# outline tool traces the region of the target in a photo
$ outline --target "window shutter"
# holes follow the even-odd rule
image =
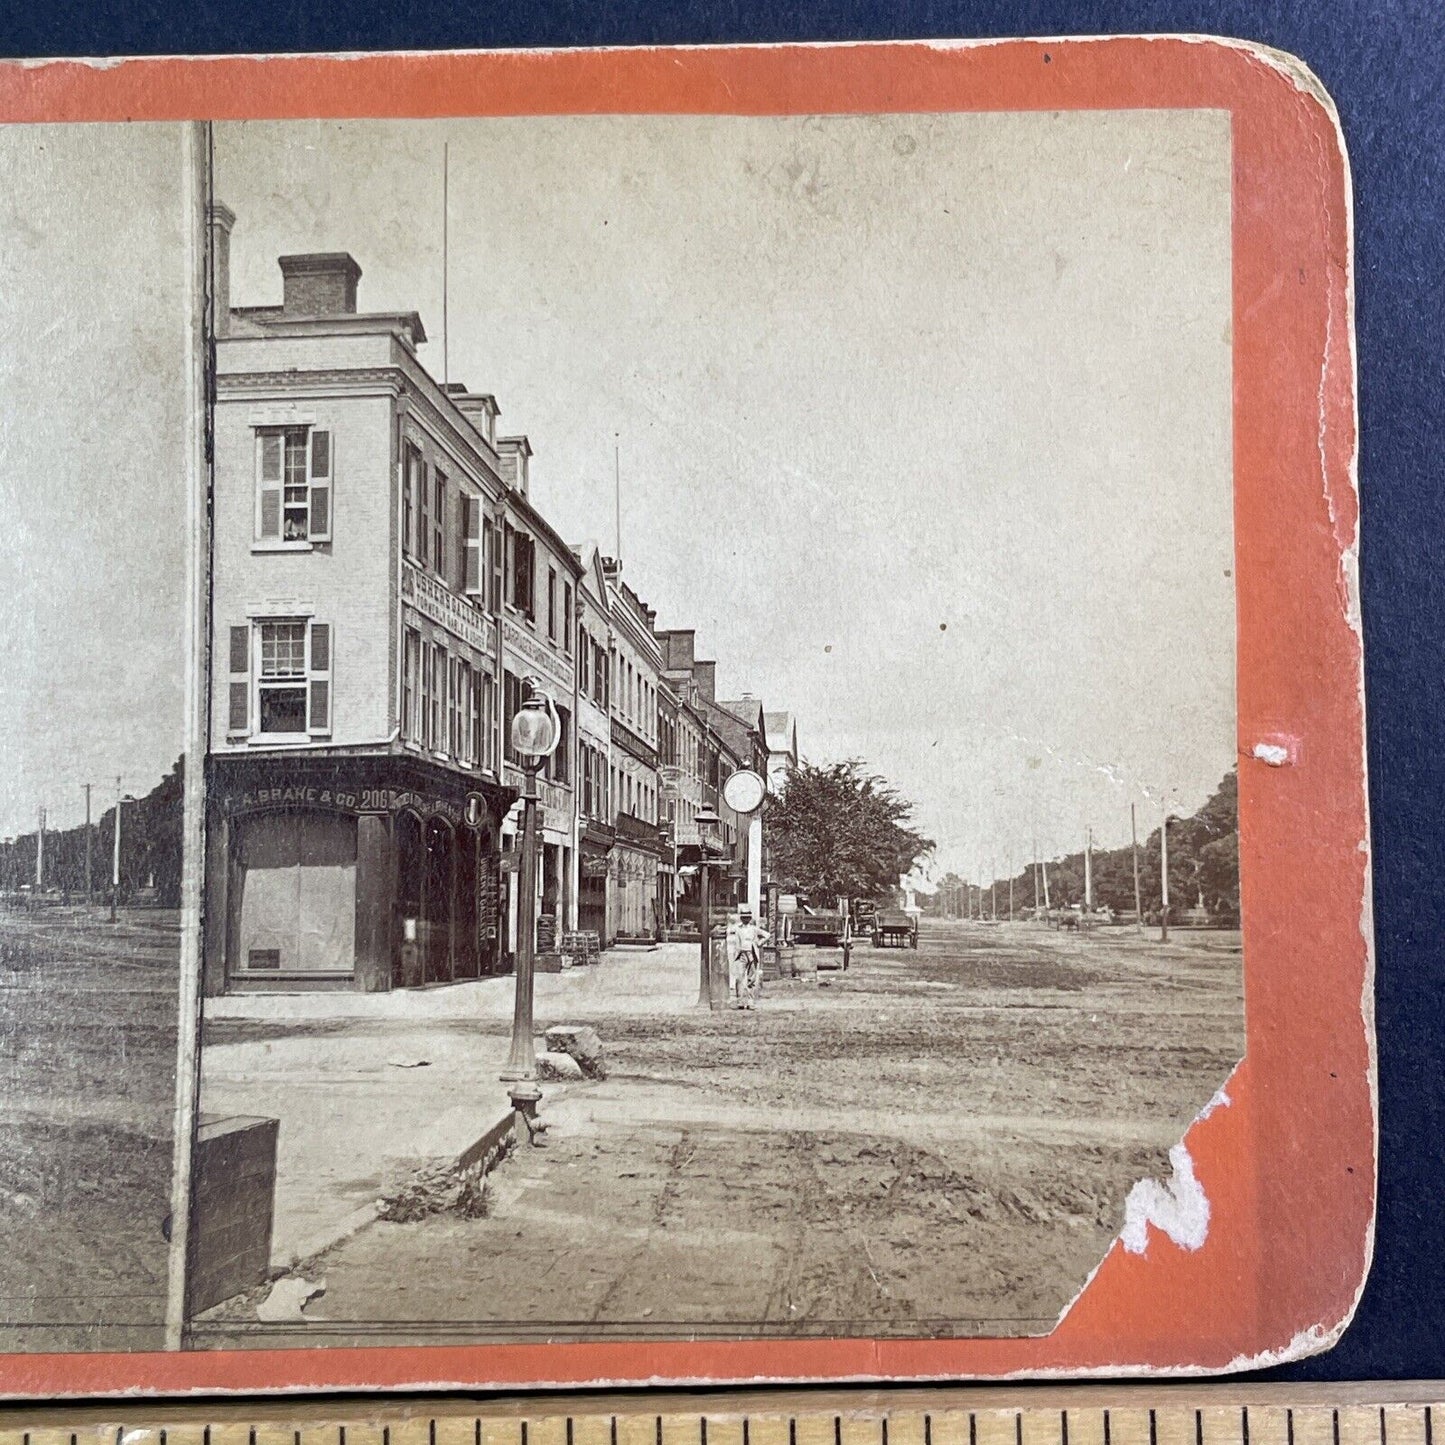
[[[419,458],[417,468],[417,495],[418,515],[416,535],[416,557],[421,564],[425,565],[428,560],[430,542],[429,537],[430,524],[429,516],[428,480],[425,466]]]
[[[462,575],[463,591],[475,597],[484,591],[483,564],[481,542],[481,502],[479,498],[467,496],[463,499],[464,515],[464,539]]]
[[[308,466],[309,512],[308,536],[311,541],[329,541],[331,537],[332,494],[333,480],[332,435],[328,429],[313,429],[310,435]]]
[[[250,732],[250,667],[249,662],[251,629],[248,625],[230,627],[229,686],[229,701],[227,731],[229,735],[244,735]]]
[[[489,565],[492,573],[491,588],[491,610],[500,615],[503,605],[502,589],[503,585],[503,559],[499,528],[489,518],[485,525],[488,541]]]
[[[308,733],[312,735],[328,735],[331,731],[331,708],[332,640],[330,624],[312,622],[309,630],[308,705]]]
[[[281,532],[282,495],[284,462],[284,437],[279,431],[257,433],[258,454],[257,538],[262,539],[279,539]]]

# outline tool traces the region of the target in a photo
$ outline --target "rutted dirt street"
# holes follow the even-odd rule
[[[660,980],[657,1010],[609,1012],[595,997],[585,1017],[539,1014],[538,1023],[589,1022],[603,1035],[612,1072],[607,1080],[571,1086],[547,1106],[548,1146],[521,1149],[492,1177],[490,1217],[371,1224],[300,1271],[326,1288],[294,1326],[257,1331],[253,1299],[222,1308],[198,1332],[202,1346],[392,1340],[837,1334],[1013,1334],[1047,1332],[1119,1231],[1129,1186],[1146,1175],[1168,1178],[1167,1152],[1222,1084],[1244,1048],[1239,935],[1181,934],[1166,947],[1127,928],[1063,934],[1040,926],[925,923],[919,951],[856,949],[850,972],[768,985],[758,1011],[710,1013],[676,1005],[687,979]],[[625,960],[629,970],[696,968],[663,953]],[[501,1022],[446,1020],[437,1028],[501,1028]]]

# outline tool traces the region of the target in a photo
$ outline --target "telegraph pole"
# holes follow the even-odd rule
[[[1085,911],[1090,914],[1093,910],[1092,853],[1092,827],[1087,827],[1086,832],[1085,865]]]
[[[92,869],[92,824],[91,805],[92,783],[82,784],[85,795],[85,880],[87,905],[93,901]]]
[[[1161,895],[1162,899],[1161,916],[1161,942],[1168,942],[1169,890],[1167,828],[1169,819],[1168,808],[1166,803],[1161,824]]]
[[[117,918],[117,900],[120,884],[121,852],[121,820],[122,810],[121,791],[122,779],[117,775],[116,782],[116,802],[113,835],[113,854],[112,885],[110,907],[110,920],[113,924]]]
[[[46,808],[42,805],[38,808],[37,819],[37,847],[35,885],[37,894],[43,891],[45,830],[46,826]]]
[[[1131,844],[1133,871],[1134,894],[1136,907],[1136,920],[1140,933],[1144,930],[1141,895],[1137,838],[1136,805],[1131,802]]]

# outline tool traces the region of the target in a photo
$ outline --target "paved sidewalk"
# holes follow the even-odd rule
[[[204,1114],[261,1116],[280,1120],[272,1265],[284,1269],[319,1252],[374,1219],[379,1198],[427,1162],[459,1156],[508,1112],[507,1086],[498,1079],[508,1054],[515,985],[511,976],[435,988],[379,994],[333,993],[241,995],[206,1000],[208,1036],[203,1053],[201,1108]],[[600,1014],[656,1014],[692,1008],[697,1000],[697,945],[669,944],[652,951],[610,951],[597,965],[537,976],[534,1009],[538,1038],[551,1023],[587,1023]],[[566,1086],[548,1084],[548,1105],[561,1099]]]

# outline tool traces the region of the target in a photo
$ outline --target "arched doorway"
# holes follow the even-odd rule
[[[425,823],[423,831],[424,851],[422,910],[422,937],[424,952],[424,978],[426,983],[449,982],[453,976],[452,945],[455,904],[456,841],[452,827],[445,818],[432,817]]]
[[[393,981],[397,987],[416,987],[424,981],[424,955],[421,932],[423,909],[424,852],[422,822],[418,815],[408,810],[396,814],[393,825],[393,842],[397,872]]]

